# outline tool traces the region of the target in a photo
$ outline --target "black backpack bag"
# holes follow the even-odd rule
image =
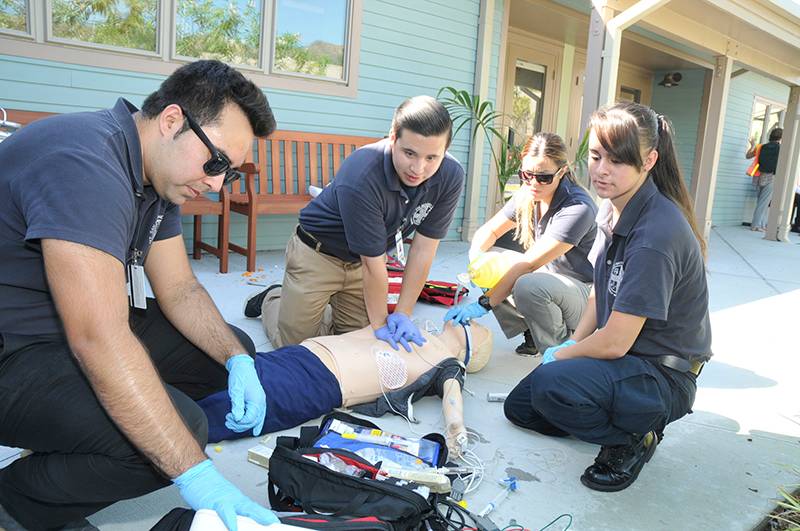
[[[356,454],[343,449],[315,448],[314,444],[330,419],[335,419],[352,424],[378,429],[376,425],[366,420],[342,413],[336,412],[324,417],[320,427],[302,427],[300,437],[278,437],[274,451],[269,460],[268,492],[270,504],[273,510],[284,512],[301,511],[311,515],[319,514],[345,518],[374,517],[389,524],[394,531],[408,531],[427,528],[425,522],[434,530],[445,529],[439,522],[434,509],[437,495],[431,494],[426,498],[409,488],[390,481],[381,481],[366,477],[356,477],[335,471],[303,456],[308,455],[316,456],[328,452],[367,471],[377,471],[376,467]],[[443,466],[447,459],[447,451],[444,437],[436,432],[423,437],[441,444],[437,466]]]

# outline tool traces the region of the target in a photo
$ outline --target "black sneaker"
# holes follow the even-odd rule
[[[529,330],[525,330],[524,335],[524,339],[523,343],[516,347],[515,352],[516,353],[523,356],[534,356],[538,354],[538,349],[535,344],[533,340],[532,336]]]
[[[632,484],[637,478],[643,467],[652,457],[660,440],[659,436],[654,431],[650,431],[633,444],[616,446],[602,446],[600,451],[593,464],[586,469],[580,480],[587,487],[591,489],[606,492],[613,492],[623,490]]]
[[[262,305],[265,297],[273,288],[281,287],[281,284],[273,284],[265,289],[248,297],[245,301],[243,312],[246,318],[260,318],[262,311]]]

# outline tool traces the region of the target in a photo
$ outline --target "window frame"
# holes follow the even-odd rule
[[[170,75],[176,68],[198,59],[175,54],[177,0],[158,0],[158,29],[156,35],[156,53],[148,51],[54,37],[52,29],[52,0],[26,0],[28,8],[28,21],[29,33],[23,34],[16,30],[0,30],[0,46],[5,54],[26,58],[46,60],[78,65],[128,71],[139,74]],[[360,62],[360,37],[363,12],[363,0],[347,0],[347,8],[343,76],[341,80],[308,74],[272,71],[276,0],[264,0],[261,37],[261,47],[258,66],[231,64],[261,88],[297,91],[329,96],[357,98],[358,67]]]
[[[345,36],[342,71],[343,77],[339,79],[298,72],[275,71],[275,56],[277,29],[277,4],[278,0],[271,0],[272,11],[270,19],[271,24],[271,28],[269,40],[269,54],[266,58],[268,66],[268,71],[270,75],[288,76],[301,79],[321,81],[346,85],[348,83],[349,63],[351,35],[353,0],[347,0],[345,19]],[[266,39],[266,32],[262,32],[262,36]]]
[[[26,8],[26,31],[22,31],[9,28],[0,28],[0,36],[8,35],[16,37],[33,38],[32,25],[33,18],[32,7],[34,0],[24,0]]]
[[[54,0],[45,0],[44,11],[44,21],[46,41],[49,43],[72,46],[81,48],[85,47],[90,48],[144,56],[147,57],[161,57],[161,39],[160,37],[163,25],[163,19],[161,5],[164,0],[154,0],[157,4],[156,17],[155,50],[151,51],[93,42],[55,36],[53,26],[52,13]]]
[[[753,122],[756,118],[756,107],[760,104],[764,105],[765,109],[764,113],[765,123],[762,127],[761,134],[757,143],[762,144],[768,141],[769,130],[768,127],[769,122],[767,117],[777,111],[779,114],[778,127],[783,127],[783,123],[785,119],[787,108],[787,104],[758,95],[754,95],[748,122],[748,126],[747,139],[749,140]]]

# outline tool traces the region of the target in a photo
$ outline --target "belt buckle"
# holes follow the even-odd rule
[[[700,361],[693,361],[689,370],[689,372],[695,375],[695,376],[699,376],[702,371],[703,365],[704,367],[704,362]]]

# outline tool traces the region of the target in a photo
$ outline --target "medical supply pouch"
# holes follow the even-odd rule
[[[469,293],[468,288],[452,282],[432,280],[427,280],[424,284],[417,300],[448,306],[453,306],[459,303],[463,297]],[[387,275],[388,279],[387,292],[387,308],[389,313],[393,313],[399,300],[404,274],[402,271],[396,271],[387,267]]]
[[[347,449],[316,446],[328,436],[330,424],[334,420],[375,430],[380,429],[370,422],[344,413],[336,412],[324,417],[320,427],[302,427],[300,437],[277,437],[275,450],[269,460],[268,494],[271,507],[278,512],[302,511],[308,514],[325,514],[333,516],[354,518],[373,517],[388,523],[397,531],[416,530],[426,521],[434,524],[435,514],[431,501],[434,497],[429,488],[412,482],[382,475],[379,471],[382,462],[372,462]],[[447,458],[446,442],[441,434],[430,434],[423,438],[438,444],[440,448],[433,466],[442,466]]]
[[[453,306],[458,304],[464,296],[468,294],[469,290],[465,287],[455,283],[443,281],[428,280],[425,283],[417,300],[448,306]]]

